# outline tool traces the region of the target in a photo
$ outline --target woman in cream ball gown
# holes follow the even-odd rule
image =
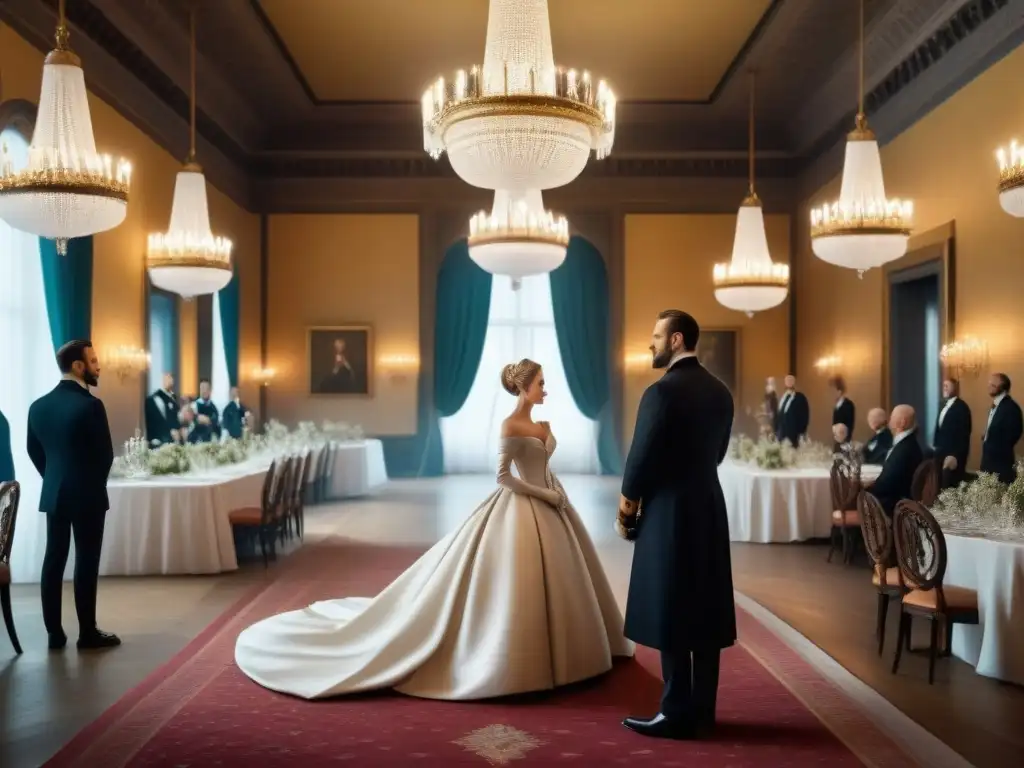
[[[547,464],[556,444],[547,423],[532,420],[532,409],[545,401],[543,370],[538,363],[526,359],[503,368],[502,386],[518,400],[514,411],[503,423],[497,473],[498,488],[455,530],[441,540],[375,598],[352,597],[318,602],[303,609],[271,617],[246,628],[236,641],[235,660],[240,669],[255,682],[269,689],[309,700],[387,688],[415,697],[445,700],[474,700],[550,689],[600,675],[611,669],[613,657],[633,655],[633,645],[623,635],[623,619],[590,537]]]

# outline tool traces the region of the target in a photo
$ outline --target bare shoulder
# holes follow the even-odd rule
[[[536,423],[528,419],[518,418],[514,416],[510,416],[503,421],[501,425],[501,438],[518,437],[531,437],[542,439],[546,437],[547,429],[542,426],[543,422]]]

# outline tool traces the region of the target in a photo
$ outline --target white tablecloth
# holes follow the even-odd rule
[[[1024,541],[1001,540],[993,538],[976,538],[945,533],[949,561],[943,583],[974,589],[978,592],[980,620],[979,626],[954,625],[952,653],[975,667],[979,674],[1024,686]]]
[[[335,443],[334,466],[327,471],[333,475],[327,493],[327,499],[343,499],[363,496],[388,481],[382,441],[378,439],[367,439],[356,441]],[[319,455],[319,450],[311,457],[315,468]]]
[[[106,517],[100,575],[210,574],[236,570],[238,566],[229,515],[232,509],[260,506],[262,486],[270,460],[254,460],[235,466],[225,467],[202,474],[173,477],[155,477],[143,480],[116,479],[108,482],[110,506]]]
[[[830,469],[826,467],[782,470],[765,470],[727,460],[718,469],[729,518],[731,541],[764,543],[801,541],[829,537],[832,525],[832,507],[829,480]],[[880,467],[866,464],[861,471],[865,480],[875,479],[880,471]]]

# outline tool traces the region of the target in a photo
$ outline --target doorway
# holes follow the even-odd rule
[[[890,405],[909,404],[916,410],[918,425],[918,438],[923,445],[930,441],[932,428],[936,421],[940,404],[942,372],[940,355],[944,319],[942,305],[941,264],[931,262],[890,274],[888,283],[889,299],[889,357],[888,361]]]

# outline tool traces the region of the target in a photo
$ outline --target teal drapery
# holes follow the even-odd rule
[[[221,330],[230,386],[235,387],[239,385],[239,334],[240,320],[239,316],[240,298],[239,277],[236,263],[234,267],[232,279],[226,287],[219,292]]]
[[[14,466],[9,423],[1,410],[0,410],[0,483],[15,480],[15,471]]]
[[[93,237],[69,239],[67,246],[67,255],[58,255],[56,241],[44,238],[39,239],[45,299],[54,351],[73,339],[91,339],[91,321],[93,270]]]
[[[491,295],[492,276],[470,259],[467,240],[460,240],[447,250],[438,274],[436,292],[434,375],[434,404],[435,410],[419,474],[430,476],[443,475],[444,462],[443,447],[440,435],[439,418],[454,415],[466,401],[478,370],[486,337]]]
[[[611,372],[609,324],[610,302],[607,272],[603,257],[591,243],[583,238],[574,235],[570,241],[564,263],[549,275],[556,333],[570,391],[577,406],[584,415],[599,422],[598,453],[603,474],[619,474],[622,470],[622,458],[615,432],[611,396]]]

